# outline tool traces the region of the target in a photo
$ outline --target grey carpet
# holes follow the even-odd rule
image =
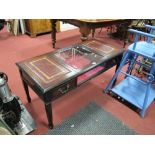
[[[50,130],[45,134],[50,135],[135,135],[136,133],[131,129],[116,118],[108,112],[107,112],[102,108],[95,103],[93,102],[91,103],[72,116],[61,124],[57,126],[52,130]]]

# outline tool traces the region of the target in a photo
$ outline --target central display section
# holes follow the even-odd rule
[[[76,70],[79,70],[87,68],[97,64],[98,63],[103,59],[103,56],[98,54],[87,48],[83,46],[79,45],[78,46],[74,46],[72,47],[57,51],[55,54],[55,55],[57,58],[62,60],[63,62],[71,67]]]

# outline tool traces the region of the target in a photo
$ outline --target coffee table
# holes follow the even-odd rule
[[[28,102],[31,102],[31,98],[29,92],[28,86],[33,89],[33,90],[44,103],[48,121],[49,128],[53,128],[52,102],[63,95],[76,88],[87,81],[93,78],[114,66],[118,67],[123,54],[123,50],[108,44],[106,44],[97,40],[93,40],[82,43],[74,45],[51,52],[38,56],[16,63],[18,67],[21,77],[22,82],[24,87]]]

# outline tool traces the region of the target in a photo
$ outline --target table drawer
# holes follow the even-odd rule
[[[52,100],[54,100],[59,97],[65,94],[69,91],[76,87],[77,86],[77,82],[76,78],[64,84],[60,85],[60,86],[55,88],[52,92]]]

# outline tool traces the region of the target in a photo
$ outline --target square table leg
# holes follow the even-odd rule
[[[116,64],[117,62],[115,72],[115,74],[120,65],[120,63],[122,59],[122,56],[124,55],[119,56],[116,60]],[[114,87],[117,81],[117,78],[116,78],[113,84]]]
[[[52,42],[53,48],[55,48],[56,38],[56,21],[58,20],[52,19],[51,22],[52,29],[51,34]]]
[[[23,85],[27,98],[29,104],[30,102],[31,104],[31,100],[28,87],[27,83],[25,82],[22,75],[22,71],[20,69],[19,71]]]
[[[53,129],[54,125],[53,124],[53,119],[52,110],[52,106],[50,102],[45,102],[45,108],[48,121],[48,124],[50,129]]]

